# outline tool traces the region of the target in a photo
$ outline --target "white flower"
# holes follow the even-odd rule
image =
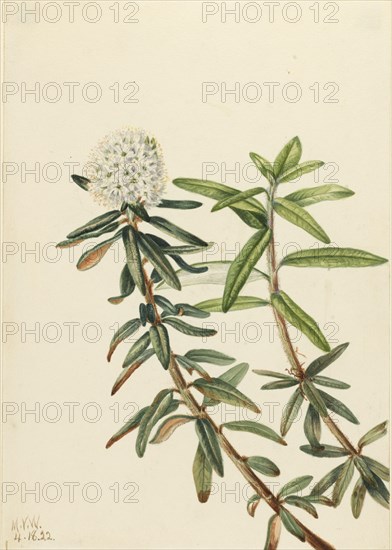
[[[127,127],[115,131],[106,136],[91,152],[87,177],[91,180],[87,187],[95,200],[104,206],[116,209],[120,208],[123,202],[132,203],[138,201],[144,204],[147,208],[158,205],[163,195],[167,178],[167,174],[160,145],[156,142],[155,138],[142,129]]]

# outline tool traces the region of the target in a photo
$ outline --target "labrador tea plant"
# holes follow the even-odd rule
[[[191,210],[201,206],[200,202],[188,200],[169,200],[163,198],[167,176],[161,148],[154,138],[141,129],[127,128],[109,134],[92,152],[89,177],[72,176],[73,181],[109,210],[71,232],[57,246],[65,249],[110,234],[108,238],[86,249],[76,267],[82,272],[97,265],[115,242],[123,242],[125,261],[120,276],[120,293],[108,299],[111,304],[120,304],[137,290],[142,299],[137,312],[116,333],[111,340],[107,357],[110,362],[118,346],[133,336],[134,342],[126,354],[121,371],[112,388],[112,395],[118,392],[134,373],[153,358],[168,374],[167,385],[128,421],[107,443],[107,448],[137,429],[136,454],[143,458],[149,444],[163,444],[182,425],[193,422],[195,429],[195,456],[192,469],[198,501],[206,503],[210,495],[213,475],[224,477],[223,451],[255,492],[246,505],[248,512],[253,518],[261,501],[273,511],[267,530],[265,550],[278,548],[282,524],[288,532],[316,549],[332,550],[333,546],[305,526],[290,510],[290,506],[300,507],[317,519],[316,505],[338,506],[356,469],[359,476],[352,495],[353,515],[358,518],[367,492],[383,506],[388,506],[389,494],[382,480],[389,479],[389,469],[363,454],[363,448],[383,435],[387,427],[383,423],[366,433],[355,447],[331,419],[328,409],[357,424],[357,419],[341,401],[318,389],[317,385],[345,389],[349,385],[319,374],[344,352],[348,343],[331,350],[316,323],[279,287],[278,270],[284,266],[344,267],[378,265],[386,260],[368,253],[352,249],[331,249],[309,250],[287,255],[278,265],[274,245],[274,212],[298,225],[324,242],[329,242],[327,235],[304,208],[316,202],[341,198],[353,193],[342,187],[331,185],[298,191],[284,198],[275,197],[278,186],[320,166],[320,162],[299,163],[301,146],[297,137],[285,147],[272,165],[258,155],[251,153],[251,158],[270,184],[268,189],[258,188],[242,192],[214,182],[190,179],[178,179],[173,182],[181,188],[218,200],[213,211],[228,207],[248,225],[257,230],[233,263],[209,262],[190,264],[182,257],[206,250],[210,244],[161,216],[150,215],[150,208]],[[261,370],[255,372],[278,380],[263,386],[264,390],[296,387],[282,419],[280,434],[260,422],[241,420],[217,425],[210,415],[211,407],[224,403],[260,412],[258,406],[237,388],[250,368],[247,363],[238,363],[219,375],[221,368],[234,364],[235,359],[218,350],[193,348],[179,355],[172,347],[176,331],[191,337],[213,337],[215,330],[185,322],[182,317],[205,319],[212,313],[261,306],[272,307],[291,368],[290,374]],[[226,435],[229,431],[248,432],[276,444],[287,445],[284,439],[304,401],[309,402],[303,430],[309,443],[300,449],[317,457],[342,457],[346,460],[321,479],[307,496],[297,494],[309,486],[313,478],[307,475],[290,480],[275,496],[261,476],[280,476],[279,467],[267,456],[245,456],[235,449]],[[185,302],[173,303],[163,293],[166,288],[181,291],[182,284],[199,284],[210,280],[201,274],[226,283],[223,297],[193,305]],[[304,370],[288,334],[287,321],[295,326],[327,354],[316,359]],[[267,281],[270,292],[269,299],[239,295],[246,281],[259,279]],[[336,447],[320,443],[322,421],[340,443]],[[269,275],[255,266],[267,249]],[[253,196],[261,193],[266,197],[266,207]],[[332,500],[324,495],[333,486]],[[181,244],[166,241],[167,235]],[[208,373],[206,364],[216,372]]]

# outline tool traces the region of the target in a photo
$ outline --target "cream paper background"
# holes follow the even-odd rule
[[[55,24],[22,22],[19,15],[10,17],[5,27],[4,81],[18,83],[60,83],[64,96],[59,102],[25,100],[17,93],[4,103],[4,161],[17,163],[18,173],[5,181],[3,230],[7,253],[4,258],[4,322],[9,332],[4,353],[3,398],[12,413],[3,418],[3,480],[18,491],[2,505],[1,548],[97,549],[255,549],[263,546],[269,510],[261,504],[254,520],[246,514],[246,487],[235,469],[225,460],[226,475],[207,505],[201,506],[195,498],[191,471],[196,442],[192,426],[185,426],[161,447],[150,446],[142,461],[134,454],[134,433],[107,451],[104,444],[134,408],[146,405],[169,378],[154,360],[140,370],[113,399],[109,391],[119,372],[126,346],[121,346],[109,367],[104,358],[115,325],[135,316],[138,294],[116,307],[105,300],[117,292],[121,258],[110,253],[97,268],[86,273],[76,272],[77,250],[73,258],[67,250],[57,257],[53,245],[70,231],[103,211],[70,181],[66,161],[85,163],[90,149],[105,133],[127,124],[148,128],[162,142],[170,176],[202,177],[202,163],[217,163],[216,181],[224,181],[221,166],[247,165],[252,149],[271,159],[294,134],[302,139],[305,160],[317,158],[338,164],[336,180],[357,193],[350,200],[316,205],[311,210],[336,244],[364,248],[387,257],[389,248],[390,145],[390,2],[339,1],[338,24],[315,23],[309,2],[300,2],[303,17],[295,24],[283,20],[281,2],[272,24],[265,15],[258,23],[221,21],[221,12],[202,23],[200,2],[139,2],[138,24],[113,23],[112,2],[99,2],[104,16],[95,24],[84,21],[77,9],[74,23],[69,23],[64,6],[62,19]],[[329,373],[353,384],[343,398],[362,421],[358,427],[339,420],[353,441],[389,415],[388,266],[357,270],[284,270],[281,281],[288,293],[319,321],[333,345],[350,340],[350,348]],[[264,309],[213,316],[221,335],[204,344],[178,333],[171,337],[178,352],[202,345],[220,349],[257,368],[284,368],[284,357],[278,340],[270,341],[271,312]],[[347,495],[339,510],[321,508],[318,522],[300,511],[296,514],[318,533],[342,549],[390,549],[387,512],[367,497],[361,519],[353,520]],[[283,483],[295,476],[312,473],[316,480],[339,462],[331,459],[318,460],[301,453],[297,447],[305,441],[299,423],[287,434],[288,448],[241,433],[229,436],[242,453],[268,455],[281,466]],[[211,201],[198,211],[166,213],[173,221],[220,245],[211,259],[234,258],[229,253],[246,240],[252,231],[228,211],[210,215]],[[277,429],[288,392],[260,393],[261,379],[250,372],[241,387],[263,407],[262,420]],[[220,100],[219,94],[202,101],[202,82],[259,83],[265,94],[259,102]],[[12,522],[27,516],[40,516],[39,524],[56,540],[43,542],[13,541]],[[78,91],[73,104],[66,100],[63,82],[98,82],[103,98],[95,104],[84,101]],[[315,239],[283,221],[279,221],[280,254],[287,243],[314,245]],[[110,86],[135,81],[139,84],[138,103],[114,102]],[[310,85],[337,82],[339,103],[314,102]],[[183,302],[219,296],[222,287],[188,287],[180,294]],[[296,82],[302,88],[302,99],[295,104],[282,100],[281,89],[286,82]],[[372,457],[385,461],[389,446],[386,438],[369,448]],[[226,175],[226,182],[242,189],[255,185],[245,176]],[[62,171],[56,183],[44,176],[47,163],[57,163]],[[297,344],[308,360],[317,356],[317,350],[303,337]],[[268,102],[265,82],[280,82],[276,102]],[[303,548],[297,540],[283,532],[281,549]],[[169,185],[167,198],[198,198]],[[40,175],[21,177],[22,162],[29,168],[39,162]],[[241,417],[228,407],[214,417],[219,421]],[[37,501],[22,492],[38,483]],[[252,284],[245,293],[263,295],[262,285]],[[38,419],[22,412],[37,403]],[[86,502],[95,496],[94,487],[103,493],[97,503]],[[38,322],[37,337],[24,334]],[[70,502],[68,484],[75,484],[74,502]],[[120,502],[115,502],[114,487],[120,487]],[[322,17],[331,10],[320,2]],[[287,192],[303,186],[287,183]],[[74,323],[74,338],[69,338],[70,323]],[[315,184],[310,174],[303,185]],[[36,247],[37,256],[24,253]],[[73,422],[70,415],[71,402],[75,408]],[[138,502],[122,502],[127,495]],[[221,367],[210,368],[219,375]],[[324,440],[334,443],[326,432]]]

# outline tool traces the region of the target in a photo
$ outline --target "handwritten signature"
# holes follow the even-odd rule
[[[12,521],[11,531],[13,536],[13,540],[17,542],[28,541],[51,541],[55,540],[50,531],[46,530],[42,525],[40,516],[26,516],[22,517],[18,517]]]

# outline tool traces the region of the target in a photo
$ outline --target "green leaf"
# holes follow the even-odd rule
[[[367,464],[362,457],[356,456],[354,459],[355,464],[359,472],[368,492],[375,501],[385,508],[389,508],[389,503],[390,497],[389,492],[387,488],[378,475],[377,475],[371,470],[369,468]]]
[[[369,457],[363,455],[363,459],[371,470],[374,473],[382,479],[386,481],[390,480],[390,469],[379,462]]]
[[[122,366],[123,368],[127,367],[138,359],[141,354],[147,349],[150,344],[150,336],[148,332],[146,332],[134,343],[128,352]]]
[[[158,444],[168,440],[177,428],[195,419],[195,417],[187,415],[173,415],[164,420],[160,425],[157,430],[156,434],[150,442],[152,444]]]
[[[283,508],[281,508],[280,512],[280,516],[283,523],[287,531],[297,538],[303,542],[305,541],[305,535],[302,529],[292,515],[288,511]]]
[[[378,476],[370,469],[367,462],[360,456],[354,456],[354,463],[357,469],[365,483],[366,486],[369,490],[369,487],[377,488],[377,480]]]
[[[271,301],[273,306],[283,317],[304,334],[305,334],[314,345],[325,351],[330,351],[330,346],[315,321],[292,300],[287,294],[282,291],[271,294]]]
[[[109,239],[101,242],[92,248],[83,253],[79,260],[77,264],[77,270],[84,271],[90,269],[99,263],[110,248],[121,236],[121,231]]]
[[[164,389],[159,392],[146,412],[141,422],[136,442],[136,452],[139,457],[143,457],[146,449],[149,437],[154,426],[158,422],[168,409],[172,402],[172,390]]]
[[[223,460],[218,439],[214,429],[207,419],[196,419],[196,432],[198,436],[200,444],[210,464],[216,473],[222,478],[224,474]]]
[[[358,420],[353,413],[349,410],[347,406],[337,399],[323,391],[319,390],[321,397],[328,409],[351,422],[355,424],[359,424]]]
[[[302,385],[303,392],[309,401],[315,408],[318,413],[323,417],[328,416],[326,405],[320,391],[308,380],[305,380]]]
[[[380,265],[388,261],[388,260],[365,251],[351,248],[340,248],[330,247],[315,249],[307,249],[287,255],[281,261],[280,266],[305,267],[337,268],[356,267],[364,267]]]
[[[190,336],[203,337],[215,336],[218,332],[214,329],[202,328],[193,326],[181,320],[174,317],[165,317],[163,320],[164,323],[168,324],[174,328],[178,331],[182,333]]]
[[[289,388],[299,384],[298,380],[291,378],[293,379],[285,380],[281,380],[265,384],[260,388],[263,390],[273,390]]]
[[[177,290],[181,290],[181,284],[175,271],[157,244],[147,235],[139,233],[139,239],[138,239],[140,247],[143,253],[151,263],[162,278],[169,286]]]
[[[237,194],[238,190],[216,182],[211,181],[185,178],[179,178],[172,181],[175,185],[188,191],[197,193],[215,200],[221,200],[230,196]],[[256,198],[249,198],[234,206],[230,207],[246,224],[254,228],[259,229],[263,227],[267,222],[267,218],[265,210],[262,204]]]
[[[239,296],[235,301],[231,307],[229,311],[233,311],[249,309],[270,305],[269,301],[257,297],[249,296]],[[204,311],[211,312],[223,312],[223,308],[222,304],[223,300],[222,298],[216,298],[203,301],[196,304],[195,306]]]
[[[215,262],[203,262],[192,264],[194,266],[199,267],[207,266],[209,271],[199,274],[190,273],[181,269],[176,271],[176,273],[181,283],[182,287],[194,285],[201,285],[214,284],[223,285],[226,281],[228,272],[233,262],[227,261],[222,262],[217,261]],[[255,268],[251,272],[247,282],[250,283],[255,281],[268,280],[268,275]],[[162,281],[157,287],[158,289],[171,288]]]
[[[325,163],[321,161],[306,161],[283,172],[279,178],[278,183],[284,183],[301,177],[306,174],[314,171],[319,169]]]
[[[350,454],[347,450],[343,448],[330,445],[323,445],[319,448],[314,448],[309,445],[304,445],[300,447],[302,451],[313,456],[323,458],[335,458],[349,455]]]
[[[266,192],[266,190],[262,187],[256,187],[236,194],[228,197],[219,201],[215,204],[211,210],[211,212],[215,212],[225,208],[231,206],[235,205],[247,198]]]
[[[118,441],[123,437],[137,428],[140,424],[145,414],[149,408],[148,406],[139,410],[133,417],[129,419],[119,431],[110,438],[106,445],[106,449],[110,448],[114,443]]]
[[[304,432],[307,439],[312,447],[316,448],[320,448],[321,426],[320,418],[319,414],[311,403],[308,408],[304,423]]]
[[[99,230],[110,224],[118,218],[122,213],[118,210],[113,210],[97,217],[78,228],[67,235],[67,239],[71,239],[82,236],[85,234]]]
[[[283,198],[275,198],[273,205],[274,210],[283,218],[307,232],[319,240],[327,244],[331,243],[330,239],[323,229],[309,213],[301,207],[294,203]]]
[[[180,209],[186,210],[198,208],[202,206],[202,203],[197,201],[185,200],[170,200],[162,199],[160,203],[157,206],[161,208]]]
[[[338,478],[340,473],[344,466],[344,464],[341,464],[325,475],[313,488],[309,496],[312,497],[320,497],[324,493],[335,483]]]
[[[146,294],[146,288],[140,254],[139,248],[138,246],[136,232],[132,226],[129,225],[123,229],[122,233],[124,245],[126,253],[127,266],[133,279],[139,290],[143,296]]]
[[[150,327],[149,334],[152,345],[157,356],[164,369],[167,370],[169,366],[170,362],[170,344],[168,332],[166,328],[162,324],[158,324]]]
[[[333,492],[332,499],[336,507],[341,503],[345,493],[346,492],[354,474],[354,464],[351,458],[344,463],[343,467],[340,471],[338,477],[334,486]]]
[[[350,385],[342,381],[323,376],[316,376],[312,378],[312,381],[316,384],[328,387],[339,389],[346,389],[350,388]]]
[[[206,456],[200,443],[199,443],[194,460],[193,465],[193,476],[196,490],[199,502],[203,503],[207,502],[211,492],[212,468]]]
[[[173,246],[166,246],[161,249],[164,254],[181,255],[193,254],[205,251],[212,247],[215,244],[211,242],[206,244],[208,245],[206,246],[183,245]]]
[[[118,222],[114,222],[97,231],[85,233],[77,237],[65,240],[57,244],[56,247],[61,249],[68,248],[75,246],[88,239],[91,239],[99,237],[105,234],[113,231],[119,227],[123,222],[119,220]]]
[[[268,180],[270,184],[275,184],[275,178],[273,168],[270,162],[261,156],[256,153],[251,152],[249,155],[251,159],[261,174]]]
[[[279,436],[276,432],[267,426],[263,424],[257,422],[245,420],[239,421],[233,421],[225,423],[221,425],[230,430],[235,431],[247,432],[264,437],[278,443],[282,445],[287,445],[283,438]]]
[[[301,207],[305,207],[323,201],[330,201],[345,198],[354,195],[355,193],[349,189],[335,184],[330,184],[309,188],[301,189],[290,194],[283,198],[294,202]]]
[[[223,297],[222,308],[224,312],[229,310],[236,300],[241,290],[247,281],[254,267],[263,254],[271,238],[271,231],[268,229],[262,229],[253,235],[247,242],[231,265],[228,272]]]
[[[299,388],[297,388],[290,398],[282,414],[280,427],[280,431],[283,437],[287,434],[298,414],[303,402],[304,398]]]
[[[387,434],[387,429],[388,421],[384,421],[368,431],[365,435],[361,437],[358,443],[359,448],[361,448],[372,443],[376,441],[382,437]]]
[[[218,377],[221,380],[228,383],[232,386],[237,387],[245,376],[249,369],[249,363],[240,363],[227,371]],[[220,402],[219,400],[211,399],[205,396],[202,405],[205,406],[214,406],[219,404]]]
[[[107,357],[108,362],[110,362],[112,356],[115,350],[120,343],[133,334],[139,329],[141,325],[141,321],[138,319],[132,319],[120,327],[118,331],[114,335],[111,341],[109,351]]]
[[[267,370],[259,369],[253,369],[253,372],[259,375],[264,376],[276,378],[284,380],[292,380],[293,378],[294,377],[279,372]]]
[[[315,504],[326,505],[324,506],[334,507],[334,504],[332,500],[324,496],[310,495],[308,495],[304,497],[306,500]]]
[[[78,175],[73,174],[75,175],[71,175],[71,177],[74,182],[75,183],[84,190],[87,191],[88,191],[88,185],[90,182],[91,181],[86,178]]]
[[[176,306],[179,315],[192,316],[190,317],[201,318],[206,318],[210,316],[210,312],[206,312],[195,306],[191,306],[190,304],[184,303],[177,303]]]
[[[156,353],[153,349],[148,349],[138,357],[137,361],[130,365],[126,368],[122,370],[120,374],[116,380],[113,386],[111,393],[112,397],[116,393],[136,370],[145,362]]]
[[[260,412],[258,406],[241,392],[228,383],[219,378],[213,378],[209,381],[204,379],[198,379],[193,382],[193,386],[205,396],[212,399],[218,400],[225,403],[231,404],[235,406],[247,408],[256,413]]]
[[[313,504],[304,498],[296,496],[288,496],[285,500],[286,503],[300,508],[304,510],[314,517],[314,518],[318,518],[317,510],[316,509]]]
[[[282,499],[289,495],[296,493],[305,489],[311,482],[314,476],[306,475],[295,478],[283,486],[283,487],[276,497]]]
[[[271,477],[275,477],[280,475],[280,471],[278,467],[272,461],[265,457],[257,456],[251,456],[246,459],[247,464],[254,470],[264,475]]]
[[[261,497],[256,494],[254,495],[248,499],[247,504],[247,510],[248,514],[252,517],[254,518],[257,507],[261,501]]]
[[[179,240],[191,245],[207,247],[208,243],[199,238],[169,221],[165,219],[160,217],[155,216],[150,218],[149,223],[154,227],[170,235]]]
[[[209,349],[193,349],[185,353],[186,357],[194,361],[207,363],[217,365],[223,366],[228,365],[234,362],[235,358],[229,356],[221,352],[215,350]]]
[[[354,518],[358,519],[361,513],[363,507],[364,501],[366,494],[366,487],[361,477],[359,477],[354,488],[351,498],[351,507]]]
[[[287,143],[280,152],[277,156],[273,164],[274,172],[277,179],[283,172],[296,165],[297,165],[301,157],[302,152],[302,148],[301,143],[298,137],[296,136]]]
[[[277,550],[280,538],[281,530],[281,518],[277,515],[273,515],[270,519],[268,523],[266,542],[263,550]]]
[[[306,370],[306,374],[307,378],[311,378],[318,374],[339,358],[349,345],[349,343],[345,343],[336,347],[327,354],[319,357],[311,363]]]
[[[125,298],[131,295],[135,288],[135,284],[130,273],[129,269],[126,264],[121,271],[120,280],[120,294],[121,295],[109,298],[108,301],[113,304],[118,304],[122,302]]]
[[[211,380],[211,378],[209,374],[197,363],[196,362],[191,360],[184,356],[178,355],[176,355],[176,358],[177,362],[191,374],[192,374],[194,370],[200,374],[201,376],[207,380]]]
[[[138,202],[133,202],[127,203],[127,208],[140,219],[147,222],[150,220],[150,216],[145,208],[141,203],[137,201]]]

